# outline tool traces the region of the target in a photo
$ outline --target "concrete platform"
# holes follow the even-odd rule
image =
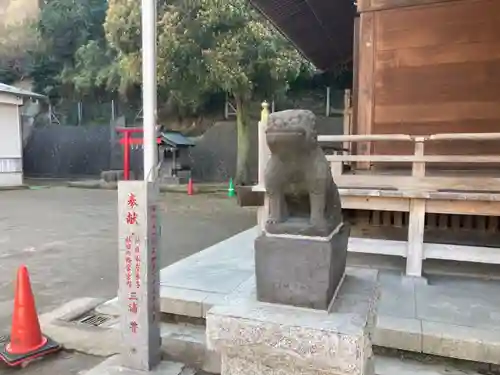
[[[428,285],[410,282],[403,282],[401,275],[396,271],[385,270],[379,273],[381,296],[378,306],[378,319],[374,339],[375,345],[473,361],[500,364],[500,282],[495,280],[485,280],[448,276],[429,276]],[[208,310],[215,305],[225,304],[227,301],[246,297],[255,291],[253,272],[254,263],[253,252],[253,241],[257,234],[257,228],[252,228],[168,267],[161,271],[161,290],[162,312],[195,318],[204,318]]]

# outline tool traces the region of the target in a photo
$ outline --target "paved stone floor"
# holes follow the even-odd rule
[[[54,186],[44,189],[36,190],[0,191],[0,333],[8,332],[13,302],[13,292],[16,269],[21,264],[26,264],[30,272],[39,311],[46,312],[74,298],[86,296],[108,298],[115,297],[117,289],[117,274],[116,191],[88,190]],[[165,266],[201,250],[245,229],[255,225],[255,212],[237,206],[235,200],[213,195],[198,195],[190,197],[184,194],[173,193],[162,196],[163,251],[161,264]],[[51,374],[72,375],[95,365],[102,359],[69,353],[63,353],[53,360],[34,363],[19,373],[45,375]],[[0,375],[12,374],[10,370],[0,366]]]
[[[374,345],[429,354],[500,365],[500,281],[497,276],[500,267],[496,266],[496,279],[476,278],[459,274],[459,267],[453,266],[456,275],[427,273],[429,285],[401,276],[401,270],[379,270],[380,296],[377,306],[378,314],[374,340]],[[253,242],[257,234],[256,228],[252,228],[166,268],[161,271],[161,304],[163,312],[197,318],[204,317],[207,311],[215,305],[219,305],[242,298],[255,298],[254,257]],[[350,255],[347,262],[351,266],[371,267],[370,263],[362,263],[358,257],[355,263]],[[493,275],[493,268],[488,275]]]

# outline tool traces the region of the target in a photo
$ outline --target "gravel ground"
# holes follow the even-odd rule
[[[25,264],[29,270],[39,313],[49,311],[72,299],[85,296],[107,298],[115,297],[117,289],[117,248],[116,191],[90,190],[53,186],[39,190],[0,191],[0,332],[8,332],[13,302],[13,287],[18,265]],[[162,266],[166,266],[203,249],[254,225],[256,221],[255,211],[237,206],[235,200],[219,195],[201,195],[189,196],[178,193],[162,194],[161,206],[162,216]],[[20,371],[15,371],[0,366],[0,374],[4,375],[16,373],[44,375],[73,375],[97,364],[101,359],[75,353],[62,353],[52,358],[37,362]]]

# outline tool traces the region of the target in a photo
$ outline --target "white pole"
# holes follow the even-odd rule
[[[143,124],[144,134],[144,181],[154,182],[155,177],[155,168],[157,164],[156,133],[157,86],[156,71],[156,0],[142,0],[142,67],[143,89]]]

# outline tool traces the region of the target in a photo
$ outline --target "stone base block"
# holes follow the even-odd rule
[[[222,367],[221,375],[318,375],[374,375],[374,366],[371,340],[376,314],[376,305],[378,297],[377,270],[348,269],[345,279],[333,304],[330,312],[260,302],[250,299],[212,308],[207,314],[206,327],[208,349],[217,351],[221,355]]]
[[[264,302],[275,303],[323,310],[327,310],[337,289],[343,278],[346,265],[348,240],[350,232],[349,226],[343,224],[328,237],[311,237],[287,235],[273,235],[265,232],[255,240],[255,267],[257,287],[257,297],[259,301]]]
[[[143,371],[131,369],[122,366],[123,359],[118,355],[105,359],[102,363],[86,372],[85,375],[158,375],[193,375],[197,372],[181,363],[163,361],[156,367],[150,371]]]

